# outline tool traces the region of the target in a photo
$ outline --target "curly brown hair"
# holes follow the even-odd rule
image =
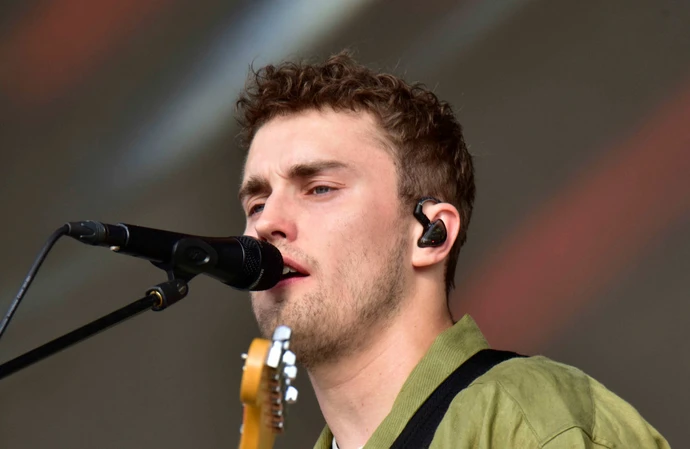
[[[454,274],[460,249],[466,240],[475,194],[473,161],[465,145],[461,127],[448,103],[438,99],[436,95],[420,83],[410,84],[391,74],[377,73],[356,62],[349,52],[345,51],[332,56],[323,63],[316,64],[288,62],[276,66],[268,65],[258,70],[250,70],[250,77],[237,102],[238,118],[241,128],[242,145],[247,149],[257,130],[272,118],[311,109],[330,108],[337,111],[366,111],[374,116],[386,136],[395,161],[398,174],[398,188],[402,205],[412,211],[415,204],[422,196],[434,196],[455,206],[460,213],[461,225],[459,234],[449,254],[445,271],[446,295],[454,286]]]

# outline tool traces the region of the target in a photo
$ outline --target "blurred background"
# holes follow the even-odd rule
[[[250,67],[295,58],[323,58],[348,46],[366,64],[428,85],[457,110],[477,165],[478,198],[467,244],[460,257],[452,305],[457,316],[471,312],[495,347],[548,356],[583,369],[634,405],[676,448],[688,439],[690,356],[690,2],[684,0],[616,0],[312,1],[27,0],[0,4],[0,267],[0,308],[3,314],[46,238],[64,222],[85,219],[134,224],[201,235],[241,235],[245,220],[236,198],[243,155],[237,146],[233,104]],[[247,296],[204,276],[191,281],[189,297],[162,313],[148,312],[0,381],[0,445],[4,448],[220,448],[236,446],[241,419],[239,391],[243,353],[258,334]],[[164,280],[164,273],[146,262],[62,239],[52,251],[0,344],[1,363],[143,296],[147,288]],[[311,447],[324,423],[303,371],[300,401],[290,409],[287,433],[279,439],[276,448]]]

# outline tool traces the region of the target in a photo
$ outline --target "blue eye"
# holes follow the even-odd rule
[[[253,206],[252,206],[249,211],[247,215],[250,216],[254,215],[255,213],[259,212],[263,209],[264,205],[265,204],[257,204]]]
[[[328,193],[333,190],[331,187],[327,186],[316,186],[311,190],[314,194],[318,195],[322,195],[323,194]]]

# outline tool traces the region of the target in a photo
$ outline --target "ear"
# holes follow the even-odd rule
[[[438,246],[432,247],[419,247],[417,242],[424,232],[424,227],[415,219],[411,217],[414,223],[412,232],[414,241],[414,247],[412,253],[412,265],[416,268],[425,268],[439,263],[445,260],[449,253],[458,235],[460,227],[460,216],[458,211],[452,204],[443,202],[440,203],[426,202],[423,207],[424,213],[432,223],[437,220],[442,220],[445,224],[447,235],[445,242]]]

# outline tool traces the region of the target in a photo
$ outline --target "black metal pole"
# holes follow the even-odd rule
[[[26,367],[81,341],[90,337],[106,329],[146,310],[152,308],[155,304],[160,302],[160,296],[152,293],[130,304],[107,315],[53,340],[22,355],[0,365],[0,379],[8,376]]]

